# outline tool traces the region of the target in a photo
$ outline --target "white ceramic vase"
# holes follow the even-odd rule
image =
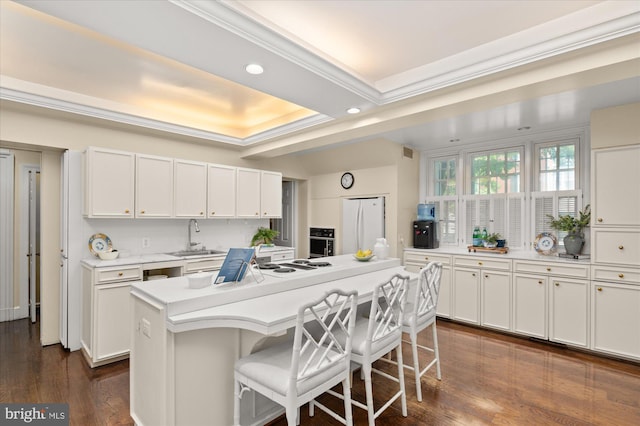
[[[376,239],[376,244],[374,245],[373,252],[377,259],[382,260],[386,259],[388,257],[389,253],[389,246],[385,238],[380,238]]]

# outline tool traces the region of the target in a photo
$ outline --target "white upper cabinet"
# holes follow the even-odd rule
[[[205,163],[174,159],[174,213],[175,217],[199,218],[206,216],[207,202],[207,164]]]
[[[278,172],[266,171],[261,171],[261,195],[260,199],[261,213],[261,217],[266,218],[278,218],[282,216],[282,174]]]
[[[208,164],[208,192],[207,203],[208,207],[207,212],[209,218],[228,218],[236,216],[236,168],[224,165]]]
[[[236,217],[256,218],[260,218],[261,188],[260,184],[261,180],[261,171],[253,169],[237,168],[237,189],[236,212]]]
[[[592,150],[592,167],[593,173],[592,180],[593,190],[592,223],[593,227],[614,225],[631,226],[640,226],[640,191],[637,186],[640,181],[640,144],[626,147]]]
[[[85,165],[86,179],[85,214],[89,217],[95,218],[106,217],[114,217],[131,218],[134,214],[135,162],[135,155],[130,153],[91,147],[86,150]]]
[[[136,157],[136,217],[141,218],[163,218],[172,217],[173,213],[173,159],[169,158],[137,154]]]

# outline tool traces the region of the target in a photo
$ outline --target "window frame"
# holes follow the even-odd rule
[[[532,167],[531,174],[533,178],[531,192],[543,192],[566,191],[581,190],[583,186],[582,183],[581,168],[582,158],[580,148],[581,142],[581,138],[576,136],[577,137],[561,138],[555,138],[551,140],[541,141],[533,143],[532,156]],[[540,158],[539,153],[541,148],[565,145],[570,145],[570,144],[574,145],[574,160],[575,164],[574,171],[575,175],[574,177],[575,187],[571,189],[559,189],[544,191],[540,188],[540,176],[541,172],[540,167]]]
[[[463,179],[463,185],[464,191],[462,195],[478,196],[489,195],[505,195],[526,192],[525,182],[526,172],[526,166],[525,147],[522,145],[509,145],[511,146],[499,147],[487,147],[486,149],[476,150],[466,153],[465,158],[465,171]],[[506,154],[514,151],[518,151],[520,155],[520,166],[518,191],[512,192],[502,192],[490,194],[472,194],[472,173],[473,157],[475,157],[483,154],[490,155],[498,153],[502,153]]]

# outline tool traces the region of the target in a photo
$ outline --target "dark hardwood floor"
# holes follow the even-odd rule
[[[577,351],[440,320],[438,326],[442,365],[443,381],[437,381],[431,370],[423,381],[423,403],[415,401],[415,384],[410,373],[405,374],[409,416],[403,419],[398,402],[378,417],[377,425],[469,425],[492,424],[527,425],[559,424],[564,425],[640,425],[640,364],[608,359]],[[68,402],[70,407],[70,424],[75,425],[129,425],[134,423],[129,415],[129,387],[128,360],[94,369],[88,367],[79,351],[67,352],[58,345],[40,347],[38,328],[27,320],[0,323],[0,402]],[[301,425],[318,425],[337,424],[318,409],[314,418],[309,418],[305,406],[301,411]],[[385,396],[395,390],[395,384],[374,376],[374,395]],[[363,401],[364,387],[356,374],[352,394]],[[366,425],[366,412],[354,407],[355,425]],[[324,395],[322,401],[329,406],[340,407],[342,402]],[[272,426],[287,425],[283,417],[271,422]],[[386,364],[378,363],[380,369],[393,369]],[[406,347],[405,358],[410,358],[410,350]],[[420,337],[428,341],[429,332]]]

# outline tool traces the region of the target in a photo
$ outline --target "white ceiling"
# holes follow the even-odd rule
[[[112,1],[0,0],[0,98],[247,147],[266,146],[271,142],[294,135],[287,153],[308,149],[304,136],[330,123],[346,126],[366,120],[379,124],[378,113],[387,115],[407,102],[440,90],[640,32],[640,2],[630,1],[343,1]],[[365,132],[366,136],[329,136],[324,145],[380,136],[421,150],[439,148],[458,138],[465,143],[517,134],[517,128],[528,126],[532,132],[587,124],[590,110],[640,100],[640,73],[633,78],[611,81],[601,85],[573,88],[437,119]],[[259,76],[248,75],[242,68],[251,61],[264,65],[265,73]],[[347,116],[345,110],[354,105],[364,110],[360,116]]]

